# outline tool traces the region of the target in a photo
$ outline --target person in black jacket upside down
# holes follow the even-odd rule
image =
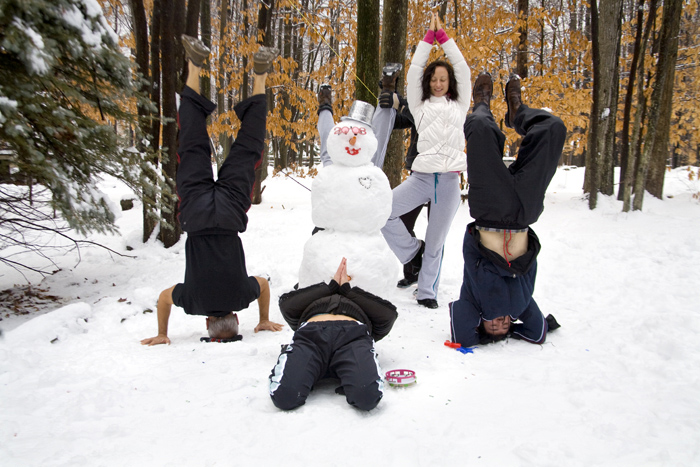
[[[267,106],[265,93],[267,73],[279,51],[262,46],[253,56],[255,75],[252,96],[237,104],[234,109],[242,124],[215,181],[212,172],[210,142],[205,119],[217,107],[200,93],[200,70],[210,51],[199,39],[183,35],[182,39],[188,62],[188,79],[182,93],[178,116],[180,130],[178,151],[177,190],[180,201],[179,221],[183,230],[188,233],[185,249],[186,258],[185,281],[161,291],[157,305],[158,336],[141,340],[142,345],[171,344],[167,332],[172,304],[182,307],[187,314],[206,316],[206,326],[211,339],[232,339],[238,336],[238,318],[235,312],[246,308],[256,298],[259,306],[259,322],[254,330],[280,331],[283,325],[269,321],[269,284],[263,277],[248,276],[242,244],[238,234],[246,230],[248,219],[246,213],[252,203],[250,197],[254,181],[254,170],[261,161],[265,138]]]
[[[556,170],[566,137],[566,128],[561,119],[544,110],[531,108],[521,102],[521,79],[513,73],[505,86],[505,96],[508,108],[504,122],[523,136],[516,161],[507,168],[502,161],[505,136],[496,123],[490,109],[493,86],[491,74],[481,72],[475,83],[473,93],[474,108],[464,124],[467,146],[470,215],[476,220],[467,226],[463,243],[464,273],[459,300],[450,303],[451,340],[465,347],[501,340],[507,336],[539,344],[544,343],[547,332],[560,327],[552,315],[544,316],[533,298],[540,242],[530,225],[537,221],[542,212],[545,192]]]
[[[280,297],[279,304],[283,317],[295,332],[289,345],[284,345],[269,378],[270,395],[275,406],[284,410],[290,410],[303,405],[316,382],[324,378],[338,378],[341,384],[335,392],[345,395],[347,402],[358,409],[368,411],[376,407],[383,395],[383,384],[373,343],[388,335],[398,315],[395,306],[389,302],[350,284],[351,279],[347,274],[347,261],[343,258],[332,280],[327,284],[323,282],[284,294]]]

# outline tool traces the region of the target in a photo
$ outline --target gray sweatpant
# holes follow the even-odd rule
[[[386,150],[393,128],[396,112],[393,108],[388,109],[377,107],[373,115],[372,126],[375,136],[378,142],[377,150],[372,158],[372,162],[376,167],[383,168]],[[333,163],[327,151],[327,138],[335,124],[332,113],[327,110],[322,110],[319,114],[318,122],[317,126],[321,142],[320,157],[322,163],[324,167]]]
[[[455,172],[441,173],[431,173],[413,172],[404,182],[393,190],[392,214],[382,230],[387,243],[402,264],[408,263],[416,254],[420,248],[420,240],[411,236],[400,216],[429,201],[431,205],[425,239],[425,250],[419,275],[417,299],[437,299],[444,244],[452,222],[460,202],[459,174]]]

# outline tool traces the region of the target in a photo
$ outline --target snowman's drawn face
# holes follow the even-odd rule
[[[375,154],[378,144],[372,128],[370,126],[354,120],[346,120],[340,122],[332,129],[327,141],[327,149],[330,157],[334,164],[339,164],[349,166],[357,166],[369,164],[373,155]]]

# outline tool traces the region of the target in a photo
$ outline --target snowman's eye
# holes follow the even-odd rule
[[[336,127],[333,133],[337,135],[342,134],[348,134],[351,130],[354,135],[365,135],[366,133],[366,129],[361,127]]]

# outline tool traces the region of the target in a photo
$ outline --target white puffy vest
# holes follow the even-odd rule
[[[453,38],[441,45],[454,69],[460,99],[454,100],[444,97],[431,97],[423,102],[421,82],[423,73],[432,46],[424,41],[420,42],[413,57],[407,76],[407,99],[419,135],[417,145],[418,154],[412,166],[412,170],[425,173],[465,171],[467,167],[463,126],[471,103],[471,72]]]

